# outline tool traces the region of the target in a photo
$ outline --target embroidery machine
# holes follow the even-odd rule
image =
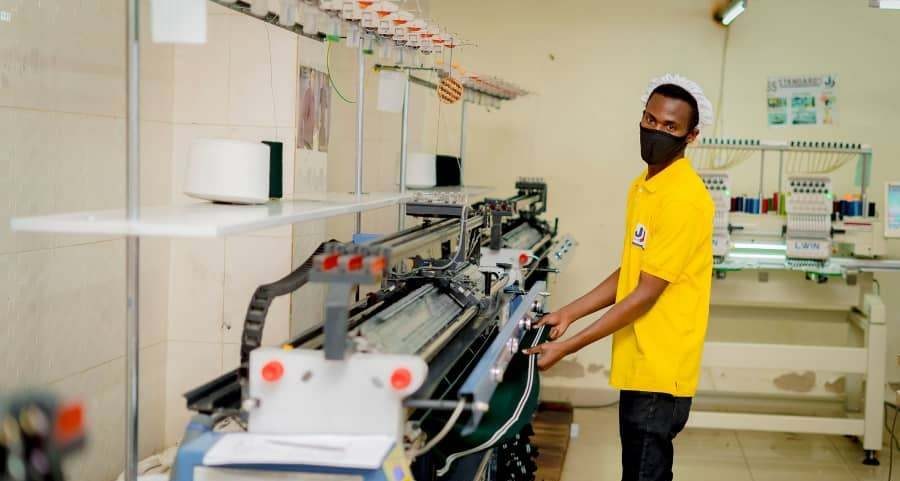
[[[849,435],[861,437],[867,464],[877,464],[876,454],[882,444],[883,403],[885,394],[886,314],[875,273],[900,270],[900,262],[884,259],[886,247],[883,229],[869,185],[873,153],[867,145],[833,142],[770,142],[747,139],[706,139],[689,153],[715,201],[714,255],[715,259],[711,313],[700,388],[689,426],[698,427]],[[759,161],[758,194],[734,195],[737,190],[756,191],[752,179],[753,165],[746,161],[756,156]],[[836,195],[836,189],[860,189],[844,197]],[[774,195],[766,196],[765,183],[777,185]]]

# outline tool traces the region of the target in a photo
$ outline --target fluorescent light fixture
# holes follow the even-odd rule
[[[786,245],[780,244],[766,243],[744,242],[734,242],[732,246],[736,249],[757,250],[786,252]]]
[[[871,8],[889,9],[893,9],[900,10],[900,0],[870,0],[869,3]]]
[[[746,10],[748,0],[733,0],[726,8],[716,13],[715,19],[725,26],[729,26],[736,18]]]
[[[765,260],[780,261],[785,261],[785,256],[783,255],[772,254],[742,253],[729,253],[728,258],[739,259]]]

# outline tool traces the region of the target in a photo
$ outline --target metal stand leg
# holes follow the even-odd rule
[[[364,131],[364,109],[366,62],[364,50],[363,46],[365,42],[361,42],[358,53],[358,75],[357,108],[356,163],[355,192],[357,201],[361,200],[363,189]],[[356,217],[355,233],[358,234],[362,232],[362,214],[357,212]]]
[[[862,463],[869,466],[879,466],[880,462],[876,456],[876,451],[870,450],[865,450],[865,455],[864,459]]]
[[[465,164],[466,131],[467,117],[467,101],[463,99],[461,107],[460,141],[459,153],[460,163],[460,185],[466,185],[464,180]]]
[[[866,456],[863,463],[869,465],[878,465],[874,454],[881,449],[883,438],[885,379],[887,347],[886,342],[886,312],[884,304],[880,297],[874,294],[869,294],[864,297],[864,311],[867,315],[868,319],[866,342],[868,356],[865,392],[865,426],[863,446],[866,451]]]
[[[404,87],[402,110],[401,137],[401,148],[400,152],[401,156],[400,165],[400,192],[406,194],[407,190],[406,180],[408,164],[408,131],[409,111],[410,83],[409,72],[407,72]],[[406,204],[403,202],[399,202],[399,209],[398,230],[404,230],[406,222]]]
[[[139,450],[139,279],[140,243],[139,237],[129,236],[126,242],[126,284],[127,294],[126,317],[126,403],[125,481],[136,481]],[[140,201],[139,118],[139,6],[137,0],[127,0],[127,113],[126,211],[129,219],[136,220],[139,216]]]

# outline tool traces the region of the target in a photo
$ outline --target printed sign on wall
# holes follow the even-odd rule
[[[837,75],[820,75],[816,76],[780,77],[768,78],[768,126],[784,126],[835,125],[837,121],[836,97]]]

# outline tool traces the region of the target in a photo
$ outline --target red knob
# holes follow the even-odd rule
[[[360,270],[363,266],[364,257],[361,255],[354,255],[349,257],[347,261],[346,270],[351,272]]]
[[[401,367],[394,370],[391,376],[391,384],[394,389],[399,390],[403,390],[409,387],[412,381],[412,373],[406,368]]]
[[[321,267],[323,271],[330,271],[338,266],[339,254],[332,254],[324,257],[322,263],[322,267]]]
[[[522,253],[519,257],[519,261],[520,265],[524,266],[528,264],[530,258],[526,253]]]
[[[263,366],[261,374],[264,380],[269,382],[273,382],[277,381],[281,379],[284,373],[284,367],[280,361],[271,361]]]

